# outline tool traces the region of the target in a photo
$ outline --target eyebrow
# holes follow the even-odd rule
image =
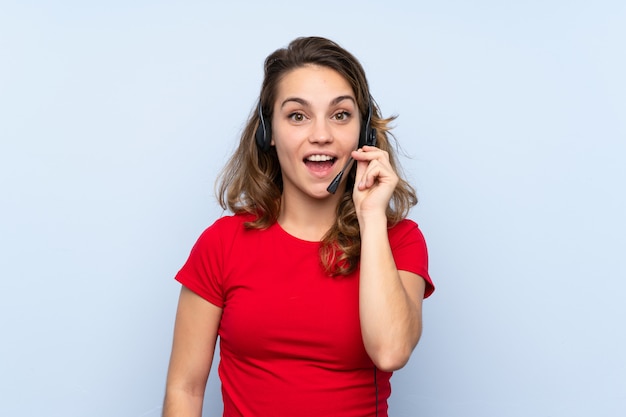
[[[283,108],[287,103],[291,102],[295,102],[300,104],[304,106],[308,106],[311,104],[307,100],[297,97],[289,97],[282,102],[280,107]],[[353,96],[349,95],[343,95],[337,97],[330,102],[330,105],[336,105],[345,100],[351,100],[355,105],[356,102]]]

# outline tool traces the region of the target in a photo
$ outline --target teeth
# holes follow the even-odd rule
[[[312,155],[308,157],[307,160],[313,162],[320,162],[329,161],[333,159],[333,157],[326,155]]]

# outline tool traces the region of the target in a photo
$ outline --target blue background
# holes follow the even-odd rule
[[[410,215],[419,223],[429,242],[432,275],[439,289],[425,304],[425,333],[408,366],[393,377],[392,417],[505,416],[622,416],[626,414],[626,265],[626,198],[626,3],[619,1],[345,1],[341,2],[55,1],[1,1],[0,7],[0,416],[160,416],[178,289],[173,278],[200,232],[222,214],[212,193],[215,176],[233,149],[260,90],[263,58],[298,35],[320,35],[332,38],[359,57],[367,71],[373,94],[386,115],[399,114],[394,131],[404,151],[403,165],[422,202]],[[211,373],[204,416],[218,415],[221,408],[218,375]]]

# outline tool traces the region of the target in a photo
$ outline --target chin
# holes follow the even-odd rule
[[[325,199],[333,195],[327,191],[328,184],[319,184],[314,186],[313,186],[306,191],[306,194],[312,198],[316,199],[321,200]]]

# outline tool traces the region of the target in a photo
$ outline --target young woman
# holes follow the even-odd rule
[[[286,48],[275,51],[265,60],[265,74],[258,107],[247,123],[240,144],[221,175],[218,195],[222,206],[235,214],[219,219],[202,234],[176,279],[182,283],[166,390],[164,417],[201,416],[203,397],[218,334],[220,338],[220,374],[225,416],[288,417],[324,416],[343,417],[386,416],[391,373],[405,365],[420,337],[422,301],[435,289],[428,275],[426,245],[417,225],[405,217],[417,200],[413,188],[398,175],[393,150],[388,140],[389,119],[383,119],[373,101],[362,66],[350,53],[326,38],[297,38]],[[342,172],[333,189],[328,186]]]

